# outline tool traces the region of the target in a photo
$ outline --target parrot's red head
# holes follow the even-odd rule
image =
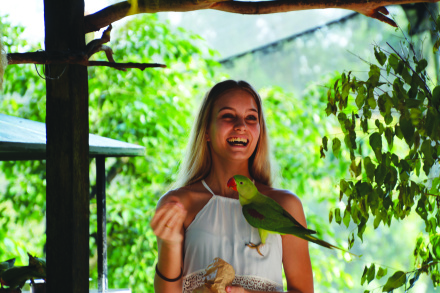
[[[227,185],[228,187],[233,189],[233,190],[237,191],[237,185],[235,180],[234,177],[232,177],[228,180]]]

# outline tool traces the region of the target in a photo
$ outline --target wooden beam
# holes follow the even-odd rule
[[[84,20],[85,24],[85,33],[89,32],[96,31],[128,16],[143,13],[153,13],[171,11],[176,11],[183,12],[207,9],[213,9],[232,13],[243,14],[268,14],[305,10],[335,8],[346,9],[358,12],[366,16],[374,18],[391,25],[396,26],[395,22],[388,16],[388,12],[385,6],[412,3],[419,3],[428,2],[432,3],[439,2],[440,0],[283,0],[261,1],[243,1],[221,0],[203,0],[199,1],[187,0],[132,0],[115,3],[92,14],[85,16]]]
[[[89,206],[88,195],[89,191],[88,120],[88,95],[87,66],[72,64],[51,64],[46,66],[46,94],[47,98],[46,115],[47,151],[47,256],[47,292],[52,293],[63,291],[81,293],[89,291]],[[85,45],[83,17],[84,13],[84,0],[44,0],[45,30],[45,46],[47,51],[84,50]]]

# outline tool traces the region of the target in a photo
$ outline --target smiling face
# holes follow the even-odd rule
[[[211,115],[211,120],[206,135],[207,139],[210,143],[212,156],[229,160],[248,160],[254,152],[258,142],[260,134],[260,125],[258,107],[252,95],[245,90],[237,88],[229,90],[223,94],[215,101]]]

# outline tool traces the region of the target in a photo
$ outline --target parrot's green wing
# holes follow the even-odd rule
[[[277,205],[257,202],[259,203],[252,203],[242,206],[243,215],[250,225],[256,228],[266,230],[273,233],[284,234],[314,234],[317,232],[304,227],[291,216],[291,215],[275,202],[275,204]],[[271,201],[273,199],[267,198]]]
[[[250,225],[259,229],[260,235],[266,234],[263,230],[273,233],[280,234],[288,234],[296,236],[300,238],[317,244],[327,248],[335,248],[344,251],[346,251],[335,246],[312,235],[316,233],[316,231],[305,228],[277,203],[272,199],[261,194],[253,202],[242,206],[243,215]],[[262,239],[263,244],[266,239]]]

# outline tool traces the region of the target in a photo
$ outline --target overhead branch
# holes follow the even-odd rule
[[[72,51],[67,52],[61,51],[56,52],[54,51],[49,52],[45,51],[37,51],[39,52],[16,53],[11,53],[7,55],[9,65],[16,64],[77,64],[87,66],[105,66],[110,67],[121,70],[125,68],[137,68],[143,70],[146,68],[150,68],[155,67],[165,68],[167,66],[163,64],[153,63],[121,63],[101,61],[88,61],[88,55],[81,51],[74,52]]]
[[[128,68],[136,68],[143,70],[146,68],[151,68],[156,67],[165,68],[167,65],[155,63],[116,63],[113,58],[113,52],[111,48],[103,44],[110,41],[110,32],[113,26],[109,25],[107,29],[103,33],[101,38],[93,40],[87,44],[85,50],[53,51],[43,51],[20,53],[13,53],[7,54],[8,65],[17,64],[77,64],[85,66],[102,66],[111,67],[116,69],[125,71]],[[89,58],[94,54],[101,51],[104,51],[109,62],[103,61],[90,61]]]
[[[121,70],[124,70],[128,68],[136,68],[142,70],[142,71],[147,68],[153,68],[155,67],[166,68],[167,66],[163,64],[153,63],[118,63],[114,62],[98,61],[88,61],[87,67],[88,66],[103,66],[110,67]]]
[[[153,13],[171,11],[177,11],[182,12],[206,9],[213,9],[232,13],[245,14],[268,14],[295,11],[316,9],[337,8],[352,10],[367,16],[374,18],[391,25],[396,26],[395,22],[390,18],[386,16],[388,12],[385,6],[412,3],[433,2],[439,2],[440,0],[283,0],[246,2],[238,1],[221,1],[207,0],[203,1],[185,0],[136,0],[119,2],[109,6],[95,13],[85,16],[85,31],[88,32],[96,31],[110,24],[127,16],[142,13]]]

